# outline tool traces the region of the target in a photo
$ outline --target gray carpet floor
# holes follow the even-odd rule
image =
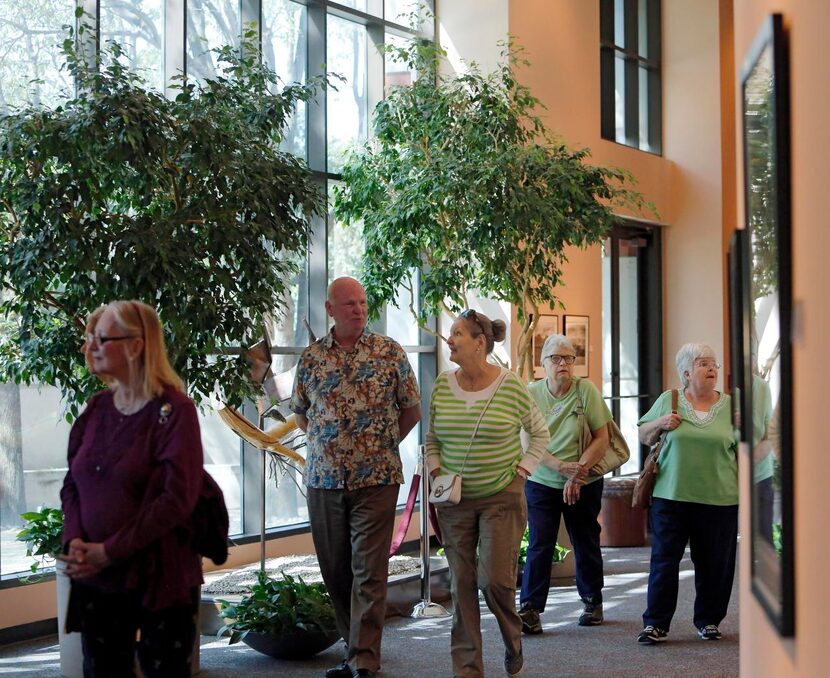
[[[579,676],[737,677],[739,673],[738,592],[734,589],[729,612],[721,627],[724,637],[721,641],[699,641],[691,620],[694,595],[693,571],[687,555],[682,564],[678,606],[668,641],[656,646],[639,646],[636,641],[645,602],[649,548],[605,548],[604,624],[599,627],[579,627],[576,621],[581,608],[574,584],[567,582],[551,589],[546,610],[542,616],[545,633],[524,638],[525,668],[523,678],[545,678]],[[450,619],[413,619],[395,616],[386,623],[383,646],[383,678],[451,677],[449,652]],[[298,662],[280,661],[260,654],[241,644],[229,646],[226,640],[203,635],[201,651],[201,676],[208,678],[283,676],[290,678],[322,678],[325,669],[340,662],[343,645],[337,645],[309,660]],[[60,674],[56,636],[0,648],[0,675],[56,677]],[[482,623],[486,676],[503,676],[503,647],[495,620],[482,602]]]

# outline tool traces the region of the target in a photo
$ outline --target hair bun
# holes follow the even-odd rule
[[[504,340],[506,336],[506,323],[502,320],[498,319],[492,321],[492,329],[493,337],[494,341],[500,342]]]

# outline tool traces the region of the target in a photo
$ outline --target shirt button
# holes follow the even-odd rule
[[[97,471],[95,472],[100,472],[101,467],[99,466],[101,465],[96,465],[95,470]]]

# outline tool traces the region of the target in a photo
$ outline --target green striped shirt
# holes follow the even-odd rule
[[[440,469],[440,473],[462,473],[462,493],[464,497],[473,498],[492,496],[507,487],[514,478],[519,461],[529,474],[533,472],[544,454],[549,438],[546,425],[535,403],[521,380],[511,371],[503,369],[504,378],[499,386],[500,377],[484,390],[468,393],[459,387],[454,370],[444,372],[438,376],[434,385],[430,406],[430,421],[427,436],[427,462],[429,470]],[[523,451],[520,439],[520,428],[527,432],[529,439],[527,451]],[[482,419],[475,437],[470,444],[476,424],[492,394],[492,399]]]

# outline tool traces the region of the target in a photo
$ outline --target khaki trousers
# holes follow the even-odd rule
[[[379,671],[381,639],[385,616],[389,553],[393,530],[399,486],[394,484],[350,490],[328,490],[307,488],[307,499],[312,536],[323,579],[334,604],[337,627],[347,645],[347,660],[353,670],[360,668]]]
[[[518,476],[507,488],[493,496],[475,499],[463,499],[456,505],[438,507],[437,514],[442,533],[445,551],[451,573],[451,586],[454,608],[451,642],[453,673],[455,678],[484,678],[478,589],[481,589],[488,607],[497,620],[504,643],[506,656],[512,657],[521,652],[521,622],[515,607],[518,551],[527,519],[527,507],[524,492],[524,479]]]

